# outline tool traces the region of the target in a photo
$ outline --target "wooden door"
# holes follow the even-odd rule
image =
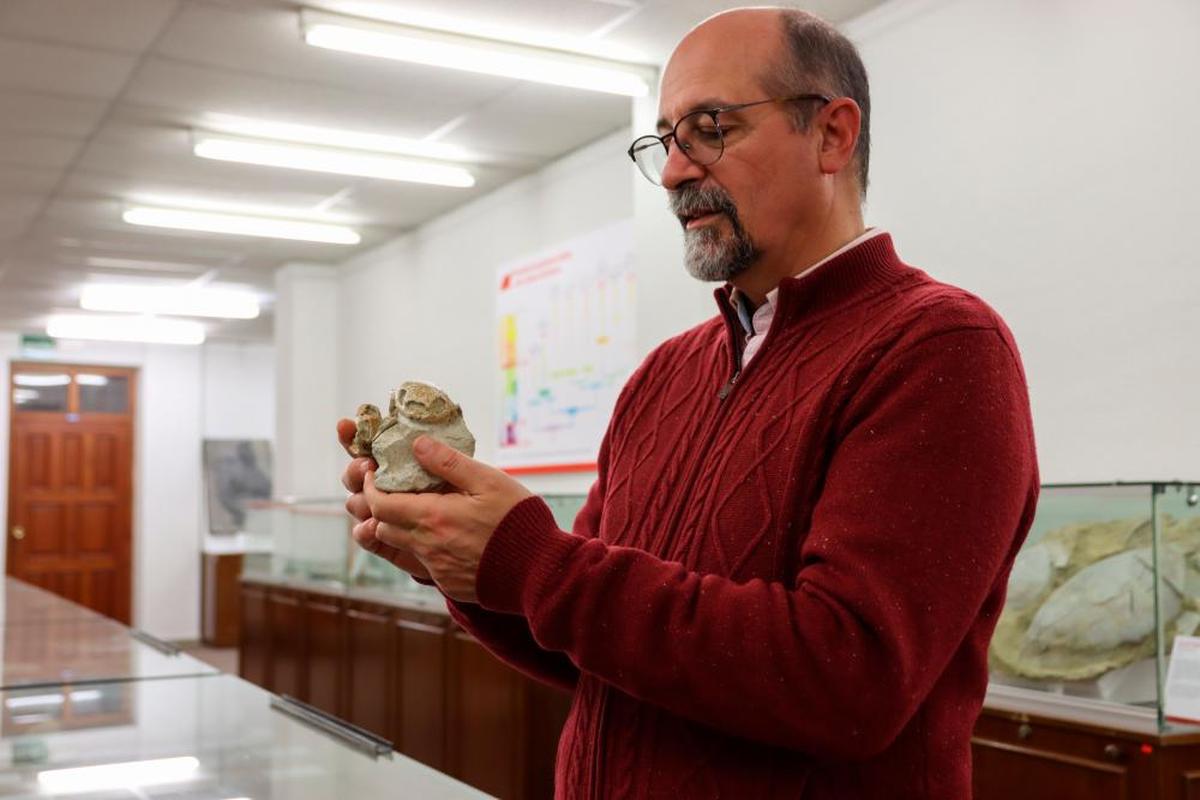
[[[132,510],[132,474],[136,371],[132,369],[75,365],[13,363],[11,373],[10,400],[10,436],[6,573],[128,624],[131,620]]]

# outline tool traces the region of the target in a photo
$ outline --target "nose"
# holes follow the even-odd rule
[[[663,167],[662,176],[662,186],[672,192],[686,182],[703,179],[706,171],[704,167],[697,164],[685,155],[682,149],[674,141],[668,151],[667,159]]]

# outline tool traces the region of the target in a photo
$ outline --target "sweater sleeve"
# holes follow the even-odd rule
[[[563,652],[544,650],[533,638],[527,619],[519,614],[490,611],[474,603],[459,602],[447,597],[447,608],[453,619],[476,638],[489,652],[525,674],[544,683],[569,691],[574,690],[580,672]],[[601,483],[598,479],[590,489],[584,505],[577,516],[572,534],[561,534],[582,539],[594,538],[598,531],[602,501]],[[520,531],[518,535],[533,535],[533,531]]]
[[[993,328],[970,328],[934,334],[880,360],[847,407],[793,582],[737,582],[721,576],[694,572],[646,553],[558,532],[547,507],[535,498],[521,502],[504,520],[485,549],[477,591],[484,607],[525,615],[536,642],[631,695],[728,733],[833,759],[864,758],[884,750],[907,724],[975,624],[986,599],[1005,579],[1036,500],[1037,478],[1027,394],[1019,362],[1004,338]]]

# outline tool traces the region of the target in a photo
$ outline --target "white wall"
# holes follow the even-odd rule
[[[265,439],[273,442],[276,431],[275,347],[271,344],[246,342],[208,343],[203,348],[201,360],[203,400],[201,412],[201,431],[204,439]],[[247,545],[246,537],[241,534],[210,534],[208,522],[206,485],[201,500],[201,527],[204,550],[243,550]]]
[[[1200,426],[1188,424],[1200,402],[1200,383],[1189,356],[1200,335],[1200,281],[1185,233],[1200,207],[1195,187],[1200,185],[1200,95],[1187,82],[1200,73],[1200,2],[1163,0],[1134,4],[1108,0],[897,0],[845,27],[859,45],[872,78],[873,121],[872,185],[865,219],[892,232],[902,257],[937,277],[979,293],[1006,317],[1020,344],[1028,373],[1044,480],[1067,481],[1192,477],[1200,474]],[[681,266],[681,236],[660,189],[644,182],[626,163],[624,131],[345,265],[340,280],[337,410],[348,416],[361,401],[383,402],[390,387],[407,378],[424,377],[446,386],[461,401],[480,440],[480,458],[492,458],[495,420],[492,281],[494,265],[631,213],[634,217],[640,352],[713,314],[711,288],[689,279]],[[657,99],[633,103],[634,131],[652,129]],[[542,490],[580,488],[590,476],[562,477],[529,483]]]
[[[1018,338],[1029,377],[1044,481],[1193,478],[1200,474],[1200,427],[1193,423],[1200,399],[1194,352],[1200,337],[1200,266],[1189,236],[1200,210],[1200,157],[1200,95],[1193,83],[1200,70],[1200,4],[1192,0],[1155,0],[1133,3],[1110,0],[960,0],[949,2],[895,2],[849,27],[870,70],[874,120],[869,221],[892,230],[905,260],[980,294],[1004,315]]]
[[[62,341],[48,360],[136,367],[139,371],[134,463],[133,624],[165,639],[199,639],[200,552],[203,539],[203,482],[201,466],[201,441],[205,436],[270,435],[273,410],[273,363],[270,346],[209,344],[201,348],[160,345],[126,345]],[[8,387],[9,360],[20,356],[15,333],[0,334],[3,386]],[[7,401],[0,403],[0,450],[8,453]],[[263,407],[250,412],[256,392],[262,394]],[[245,428],[228,416],[238,408]],[[0,472],[7,487],[7,457]]]
[[[341,270],[339,317],[338,412],[350,417],[359,403],[385,404],[389,390],[405,380],[427,379],[446,389],[463,408],[466,419],[478,439],[477,458],[493,461],[497,426],[495,272],[498,265],[633,215],[633,167],[625,154],[631,134],[624,130],[599,140],[553,164],[450,213],[385,246],[350,261]],[[526,483],[539,491],[585,491],[595,475],[531,476]]]
[[[342,490],[337,478],[345,457],[336,439],[335,424],[338,414],[339,365],[337,361],[338,321],[338,288],[336,271],[332,267],[304,264],[290,264],[276,272],[275,326],[277,399],[276,408],[276,467],[274,491],[278,497],[324,498],[339,497]]]

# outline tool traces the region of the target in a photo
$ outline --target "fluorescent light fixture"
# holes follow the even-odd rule
[[[70,376],[67,374],[49,374],[27,373],[19,373],[14,376],[13,381],[16,385],[26,387],[40,387],[63,386],[70,384]]]
[[[53,794],[68,794],[150,786],[191,780],[199,767],[198,759],[189,756],[182,757],[107,764],[85,767],[39,771],[37,778],[40,788]]]
[[[223,114],[207,114],[199,127],[207,131],[245,137],[328,146],[337,148],[406,155],[448,161],[476,161],[479,157],[458,146],[437,141],[416,140],[379,134],[248,118]]]
[[[65,701],[64,694],[48,694],[46,695],[29,695],[14,697],[6,699],[4,703],[7,708],[15,710],[27,708],[35,708],[47,706],[61,706]]]
[[[78,385],[95,386],[105,386],[110,382],[106,375],[83,373],[76,373],[75,380]],[[76,700],[85,699],[95,699],[90,696],[84,696],[84,692],[72,692],[72,698]],[[95,697],[99,697],[98,692]]]
[[[125,284],[86,284],[82,291],[80,305],[84,310],[184,316],[197,316],[233,319],[251,319],[259,316],[259,304],[253,293],[242,290],[208,287],[165,287]]]
[[[141,259],[88,256],[83,260],[87,266],[104,269],[142,270],[196,273],[202,273],[211,268],[197,264]]]
[[[462,167],[381,154],[294,143],[249,140],[196,132],[193,151],[197,156],[212,159],[294,169],[463,188],[474,186],[475,180],[471,173]]]
[[[358,244],[362,239],[357,232],[348,227],[323,223],[190,210],[142,207],[135,207],[126,210],[123,214],[124,221],[131,224],[155,227],[272,238],[350,245]]]
[[[203,343],[205,336],[204,327],[198,322],[143,316],[75,315],[64,314],[52,316],[47,324],[47,334],[55,338],[134,342],[164,344],[197,345]]]
[[[23,695],[5,699],[5,706],[11,709],[17,709],[50,705],[62,705],[65,701],[65,696],[60,693],[55,694],[35,695]],[[102,695],[100,690],[76,690],[69,692],[72,702],[83,702],[100,699]]]
[[[301,25],[304,39],[308,44],[324,48],[502,77],[622,95],[639,97],[648,95],[652,72],[643,66],[558,50],[409,25],[352,20],[331,15],[301,11]]]

